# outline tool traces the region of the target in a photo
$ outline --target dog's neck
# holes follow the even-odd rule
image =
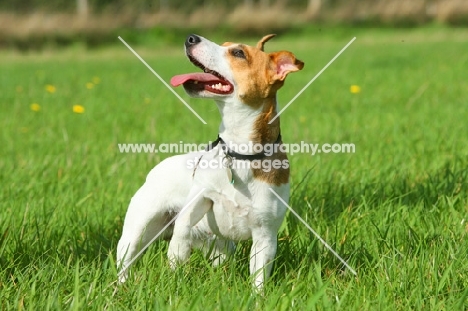
[[[276,96],[263,99],[255,105],[249,105],[234,100],[216,101],[221,115],[222,120],[219,129],[219,134],[226,143],[235,145],[252,143],[255,144],[266,144],[273,143],[277,140],[280,133],[280,124],[279,117],[269,124],[270,120],[276,116],[277,112],[277,107]]]

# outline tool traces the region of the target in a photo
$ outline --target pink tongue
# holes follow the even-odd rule
[[[214,75],[213,74],[205,73],[190,73],[186,74],[179,75],[172,77],[170,82],[172,86],[176,87],[188,81],[188,80],[192,80],[202,82],[220,81],[220,79]]]

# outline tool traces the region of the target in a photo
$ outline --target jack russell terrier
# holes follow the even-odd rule
[[[264,44],[275,35],[264,36],[255,47],[242,44],[227,42],[220,46],[200,36],[191,34],[185,41],[185,51],[189,60],[204,71],[175,76],[170,80],[173,86],[182,85],[190,97],[214,98],[222,117],[218,138],[203,151],[174,156],[166,159],[157,165],[148,175],[146,181],[131,200],[124,223],[122,236],[118,244],[117,255],[120,283],[128,278],[128,269],[138,252],[166,227],[160,238],[170,239],[168,258],[172,268],[188,260],[193,246],[202,249],[213,261],[214,266],[220,263],[236,248],[234,242],[251,238],[253,242],[250,257],[250,272],[253,278],[253,285],[260,290],[270,274],[277,247],[277,234],[286,212],[287,207],[272,193],[271,188],[287,203],[289,199],[289,164],[286,153],[274,148],[274,152],[266,153],[262,148],[268,145],[278,147],[282,145],[279,118],[268,124],[277,114],[276,94],[290,72],[301,70],[305,64],[288,51],[264,53]]]

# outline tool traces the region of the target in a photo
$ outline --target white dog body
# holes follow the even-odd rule
[[[265,280],[269,276],[277,245],[277,233],[285,215],[286,207],[270,190],[274,190],[285,202],[289,200],[289,166],[277,166],[268,170],[262,167],[252,168],[253,159],[287,164],[286,154],[279,152],[266,156],[250,150],[242,154],[236,152],[242,144],[281,144],[279,117],[269,125],[270,120],[276,116],[276,91],[281,87],[287,73],[302,69],[303,63],[295,58],[292,53],[284,51],[268,54],[263,51],[263,44],[273,36],[266,36],[254,47],[229,42],[220,46],[196,35],[190,35],[185,42],[187,57],[206,72],[176,76],[170,81],[174,86],[183,85],[189,96],[215,99],[222,117],[217,144],[207,151],[179,155],[165,159],[150,172],[144,184],[133,197],[127,212],[117,252],[117,262],[120,268],[119,280],[126,281],[129,266],[137,253],[150,241],[177,215],[176,221],[161,234],[161,238],[170,239],[168,255],[172,267],[189,259],[192,247],[199,247],[206,251],[212,250],[210,256],[217,265],[235,250],[233,242],[253,238],[250,262],[250,270],[256,287],[261,288]],[[225,167],[221,163],[233,164]]]

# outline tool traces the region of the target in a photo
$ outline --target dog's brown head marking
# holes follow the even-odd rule
[[[264,44],[276,35],[271,34],[265,36],[259,41],[255,47],[237,43],[227,42],[221,45],[228,48],[226,56],[232,69],[234,83],[236,87],[238,97],[243,102],[249,105],[255,106],[262,102],[263,99],[275,97],[277,90],[282,86],[287,75],[292,72],[303,69],[304,63],[296,58],[293,53],[287,51],[283,51],[268,53],[264,51]]]

